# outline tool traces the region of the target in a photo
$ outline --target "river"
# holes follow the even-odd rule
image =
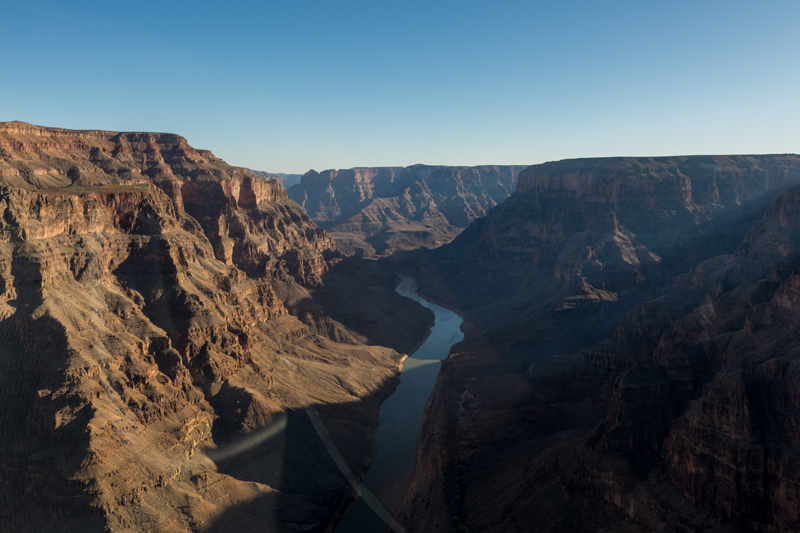
[[[401,275],[401,281],[396,290],[400,294],[416,301],[433,312],[435,316],[435,323],[428,338],[403,364],[400,383],[395,391],[381,406],[376,437],[377,455],[362,487],[362,497],[348,512],[344,520],[336,529],[336,533],[386,533],[391,517],[398,508],[413,477],[416,459],[417,443],[425,405],[435,385],[441,361],[447,357],[451,346],[464,338],[460,328],[463,318],[455,312],[443,307],[429,302],[417,294],[416,282],[412,276]],[[402,531],[401,527],[394,526],[394,531]]]

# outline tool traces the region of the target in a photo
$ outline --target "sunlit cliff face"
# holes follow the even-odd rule
[[[0,191],[0,366],[3,434],[0,438],[0,499],[10,518],[9,529],[57,530],[219,530],[233,515],[253,528],[281,528],[287,523],[304,523],[313,528],[334,516],[352,498],[353,487],[322,442],[306,411],[313,408],[355,477],[362,478],[374,452],[373,435],[380,403],[396,384],[401,353],[378,342],[404,350],[426,331],[430,318],[351,265],[342,275],[334,242],[291,201],[277,183],[258,179],[171,135],[73,132],[13,124],[0,127],[2,187]],[[352,291],[362,296],[349,307],[352,317],[339,311]],[[389,314],[411,317],[402,323],[389,319]]]

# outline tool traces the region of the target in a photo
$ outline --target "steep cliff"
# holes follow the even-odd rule
[[[359,168],[345,170],[311,171],[304,175],[301,183],[291,188],[289,196],[304,207],[312,219],[327,229],[344,253],[366,256],[384,256],[399,250],[407,250],[422,247],[436,247],[451,240],[473,220],[486,214],[490,208],[505,200],[514,189],[519,171],[524,167],[505,166],[455,167],[416,165],[408,167]]]
[[[258,177],[268,180],[274,180],[279,182],[285,190],[300,183],[302,178],[302,174],[271,173],[263,171],[248,169],[250,173]]]
[[[604,482],[626,489],[619,491],[622,502],[651,523],[653,507],[686,519],[684,512],[673,510],[674,501],[657,497],[655,507],[642,487],[625,486],[620,471],[636,466],[642,475],[660,476],[668,487],[716,520],[748,531],[796,531],[800,525],[800,514],[796,506],[800,443],[796,429],[800,406],[797,398],[798,330],[800,307],[796,292],[800,270],[800,189],[794,187],[781,196],[746,236],[734,253],[709,260],[677,279],[674,289],[665,297],[641,305],[620,323],[612,338],[583,352],[583,359],[615,371],[608,390],[599,401],[607,405],[607,415],[587,441],[582,466],[565,468],[563,476],[567,487],[578,491],[598,489],[594,483],[574,483],[574,478],[604,470]],[[611,455],[620,458],[617,468],[598,468],[598,464]]]
[[[552,322],[578,320],[580,329],[593,328],[597,335],[608,336],[619,318],[634,303],[663,294],[670,286],[674,277],[706,259],[732,250],[769,204],[787,188],[800,181],[800,159],[796,156],[728,157],[691,157],[638,160],[622,158],[568,161],[534,166],[520,173],[519,191],[483,219],[478,219],[451,244],[439,250],[409,255],[409,262],[419,263],[420,287],[424,294],[463,308],[493,329],[514,325],[502,333],[507,340],[526,340],[534,330],[545,330],[558,335]],[[556,353],[564,353],[562,342],[581,342],[570,333],[556,342]],[[693,194],[693,190],[733,191],[725,194]],[[603,316],[602,324],[593,322],[592,315]],[[562,176],[572,176],[568,188]]]
[[[0,123],[0,340],[0,501],[7,531],[219,531],[255,529],[324,531],[352,496],[352,484],[364,475],[374,452],[373,435],[380,403],[395,385],[403,352],[420,339],[429,325],[429,315],[356,267],[341,261],[330,237],[316,227],[275,181],[265,181],[190,146],[179,135],[75,131]],[[345,297],[362,294],[351,313]]]
[[[800,181],[800,158],[791,155],[565,161],[532,167],[520,173],[518,192],[443,248],[410,255],[407,265],[416,265],[422,294],[460,309],[466,316],[465,340],[444,364],[427,411],[414,482],[398,515],[399,522],[412,531],[505,530],[569,531],[583,527],[611,531],[794,531],[798,522],[792,506],[798,445],[792,431],[797,409],[793,399],[793,318],[800,310],[790,304],[800,244],[792,227],[796,190],[790,190],[769,208],[776,197]]]

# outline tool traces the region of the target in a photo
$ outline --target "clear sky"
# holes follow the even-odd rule
[[[5,1],[0,16],[0,118],[68,128],[175,132],[233,164],[273,172],[302,173],[309,169],[416,164],[528,164],[573,157],[718,153],[800,153],[800,1],[567,1],[529,2],[479,1],[247,1],[205,2],[151,1],[119,2]]]

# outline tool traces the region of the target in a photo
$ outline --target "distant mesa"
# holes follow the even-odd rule
[[[310,171],[303,176],[301,183],[289,188],[289,196],[304,208],[313,220],[328,231],[344,254],[365,257],[380,257],[390,255],[397,251],[415,249],[421,247],[434,248],[450,241],[474,220],[486,214],[493,207],[504,201],[516,189],[517,177],[523,166],[503,165],[491,165],[472,167],[415,165],[408,167],[368,167],[340,170]]]

